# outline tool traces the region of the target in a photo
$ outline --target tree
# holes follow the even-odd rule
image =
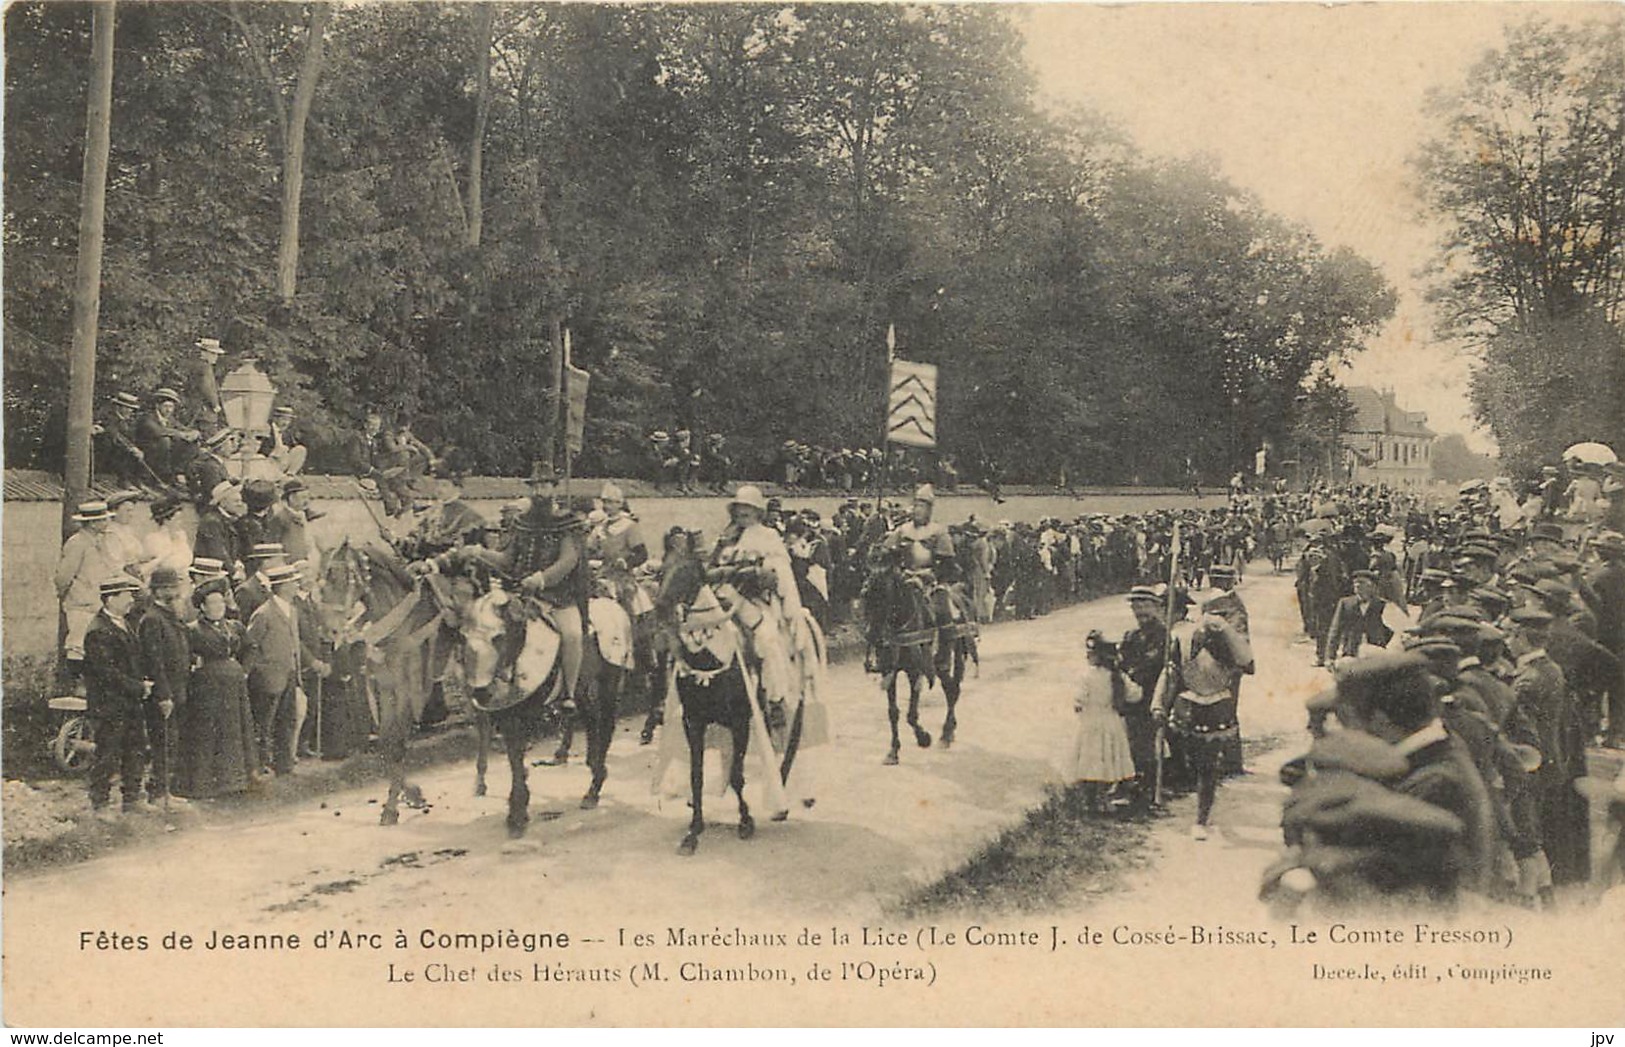
[[[86,130],[81,188],[77,271],[74,284],[73,338],[70,358],[67,462],[65,468],[64,529],[75,506],[88,490],[91,470],[90,449],[105,218],[106,184],[109,158],[114,56],[115,10],[113,0],[102,0],[91,9],[93,22],[90,83],[87,93]]]
[[[1506,459],[1525,467],[1572,439],[1610,438],[1625,428],[1625,345],[1621,341],[1621,306],[1625,299],[1625,30],[1617,18],[1575,27],[1559,27],[1534,19],[1509,30],[1504,45],[1485,54],[1458,89],[1434,95],[1429,107],[1441,130],[1416,159],[1429,203],[1452,223],[1434,264],[1433,298],[1442,308],[1442,334],[1463,340],[1482,354],[1473,382],[1474,411],[1494,431]]]

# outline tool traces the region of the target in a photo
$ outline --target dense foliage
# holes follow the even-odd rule
[[[1625,144],[1625,31],[1618,16],[1571,29],[1532,20],[1509,31],[1504,46],[1485,55],[1458,89],[1436,95],[1431,105],[1441,131],[1418,159],[1430,203],[1452,220],[1436,266],[1435,299],[1442,305],[1446,333],[1472,343],[1481,353],[1471,386],[1475,412],[1495,433],[1504,459],[1526,470],[1574,441],[1625,439]]]
[[[1393,311],[1393,293],[1369,263],[1325,248],[1202,164],[1154,161],[1088,114],[1050,114],[1037,106],[1013,11],[988,5],[344,6],[173,3],[119,6],[98,395],[171,377],[202,334],[262,360],[322,444],[355,427],[369,404],[415,418],[418,435],[461,448],[471,469],[517,473],[543,444],[553,325],[571,329],[575,362],[593,372],[585,470],[628,470],[651,428],[725,432],[738,456],[762,455],[785,439],[868,446],[878,435],[887,324],[896,324],[900,354],[942,365],[941,439],[962,462],[997,461],[1007,479],[1172,480],[1190,459],[1207,476],[1248,465],[1260,443],[1290,444],[1301,389],[1318,369],[1347,356]],[[5,450],[9,462],[53,467],[60,459],[90,17],[78,4],[19,3],[6,10]],[[314,87],[305,133],[296,281],[287,280],[284,175],[300,82]],[[309,63],[312,27],[326,45]]]

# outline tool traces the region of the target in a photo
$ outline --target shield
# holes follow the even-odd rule
[[[1596,442],[1583,442],[1571,446],[1563,452],[1563,461],[1576,461],[1584,464],[1607,465],[1618,462],[1618,456],[1609,446]]]

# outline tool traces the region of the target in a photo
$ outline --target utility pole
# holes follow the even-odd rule
[[[99,0],[91,4],[92,16],[91,72],[88,80],[86,138],[82,174],[77,266],[74,285],[72,339],[69,360],[69,383],[62,533],[67,534],[76,505],[85,498],[91,482],[91,438],[105,218],[106,185],[110,147],[110,123],[114,54],[115,0]]]

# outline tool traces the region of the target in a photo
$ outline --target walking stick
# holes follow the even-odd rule
[[[1159,680],[1163,693],[1157,696],[1159,700],[1165,702],[1172,683],[1169,673],[1173,650],[1173,636],[1172,629],[1180,558],[1179,521],[1175,520],[1173,527],[1170,546],[1170,570],[1164,619],[1165,633],[1161,676]],[[1167,717],[1172,711],[1164,705],[1162,709],[1164,715],[1155,732],[1154,743],[1155,775],[1154,779],[1153,802],[1154,806],[1162,806]]]

